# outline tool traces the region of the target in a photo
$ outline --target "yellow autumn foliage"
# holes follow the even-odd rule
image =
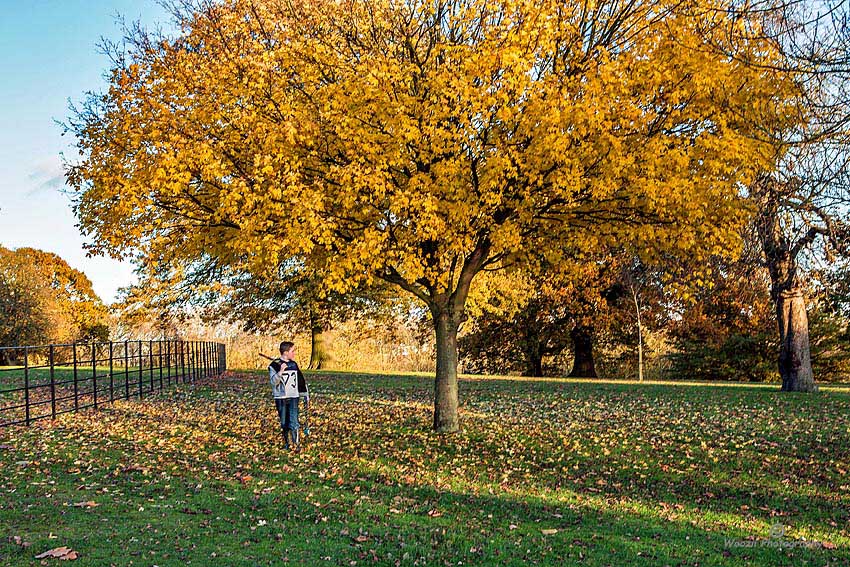
[[[736,188],[769,163],[773,148],[750,134],[756,111],[780,123],[793,86],[785,77],[739,61],[770,60],[776,52],[766,40],[734,44],[740,56],[733,61],[711,45],[734,42],[734,27],[719,3],[506,1],[405,2],[240,0],[184,16],[183,33],[172,41],[138,43],[127,64],[114,70],[110,90],[77,130],[85,158],[69,174],[80,195],[78,213],[83,226],[103,249],[115,252],[156,247],[190,259],[204,252],[263,267],[283,256],[304,255],[328,272],[328,284],[342,291],[368,275],[391,269],[411,284],[451,293],[471,252],[486,242],[489,259],[543,249],[591,250],[606,243],[646,250],[664,248],[687,253],[718,252],[733,245],[735,229],[743,215]]]

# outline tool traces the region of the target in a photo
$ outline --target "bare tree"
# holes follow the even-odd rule
[[[775,305],[780,342],[778,365],[783,391],[816,392],[809,351],[809,330],[804,289],[806,275],[810,269],[826,264],[828,268],[837,255],[847,255],[850,250],[850,225],[845,221],[850,211],[850,187],[848,177],[850,129],[850,7],[847,0],[806,1],[764,5],[764,24],[762,32],[772,34],[785,55],[786,71],[793,74],[801,87],[800,110],[805,116],[800,127],[765,133],[776,137],[780,151],[775,170],[764,174],[750,187],[750,196],[757,208],[755,228],[762,248],[762,260],[770,275],[772,299]]]

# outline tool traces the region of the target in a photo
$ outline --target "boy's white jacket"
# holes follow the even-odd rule
[[[293,361],[287,361],[285,362],[280,359],[275,359],[269,366],[270,381],[274,398],[297,398],[301,395],[308,395],[305,382],[302,376],[299,385],[299,376],[300,372],[297,364]]]

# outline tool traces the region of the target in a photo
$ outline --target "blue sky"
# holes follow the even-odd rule
[[[168,22],[167,13],[152,0],[0,0],[0,153],[0,245],[10,248],[29,246],[53,252],[61,256],[72,266],[86,272],[103,301],[112,302],[117,288],[133,282],[132,266],[106,258],[87,258],[83,246],[84,240],[76,227],[69,196],[65,194],[61,155],[74,157],[73,140],[54,122],[67,120],[69,101],[80,102],[87,91],[101,91],[105,86],[103,76],[110,62],[97,48],[101,38],[118,39],[122,34],[116,14],[149,27]]]

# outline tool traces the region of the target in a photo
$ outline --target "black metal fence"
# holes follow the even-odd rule
[[[139,341],[133,341],[75,344],[57,344],[34,346],[0,347],[0,427],[12,425],[28,424],[39,419],[51,419],[61,414],[91,408],[120,399],[141,399],[172,384],[190,382],[222,373],[226,367],[225,344],[197,341]]]

